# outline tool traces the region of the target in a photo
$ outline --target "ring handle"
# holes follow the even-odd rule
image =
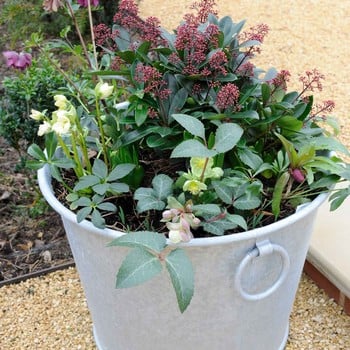
[[[264,240],[256,243],[256,247],[249,252],[243,259],[239,265],[237,271],[234,282],[234,285],[236,289],[243,298],[250,301],[255,301],[263,299],[267,297],[273,293],[279,288],[286,278],[290,265],[290,261],[289,256],[287,252],[282,246],[272,243],[268,240]],[[263,256],[267,255],[275,253],[280,255],[282,259],[282,270],[278,278],[273,285],[264,291],[256,294],[251,294],[245,291],[242,286],[241,282],[243,273],[246,266],[255,258],[259,256]]]

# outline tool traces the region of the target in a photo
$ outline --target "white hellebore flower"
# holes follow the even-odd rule
[[[63,95],[55,95],[54,98],[55,102],[55,106],[62,110],[66,109],[68,105],[68,101],[67,98]]]
[[[172,243],[176,244],[181,242],[182,241],[182,237],[179,230],[170,230],[169,233],[169,238]]]
[[[45,134],[49,133],[51,130],[51,124],[49,122],[45,121],[44,120],[43,124],[40,125],[38,129],[38,133],[37,131],[38,136],[43,136]]]
[[[100,99],[105,99],[110,96],[113,92],[114,88],[113,85],[109,85],[108,83],[101,83],[101,82],[97,84],[95,88],[95,92],[96,96]]]
[[[44,119],[44,114],[42,112],[32,109],[31,111],[30,118],[35,119],[33,120],[39,121],[43,119]]]
[[[59,110],[56,115],[57,116],[57,120],[55,122],[52,126],[52,129],[55,133],[59,135],[68,134],[70,130],[71,125],[70,120],[67,116],[67,111]]]

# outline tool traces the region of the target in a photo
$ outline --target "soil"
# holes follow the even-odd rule
[[[63,265],[73,263],[72,255],[59,216],[51,210],[40,195],[35,179],[35,173],[29,173],[23,169],[16,171],[19,164],[19,156],[17,152],[6,144],[4,139],[0,137],[0,162],[1,166],[0,175],[0,284],[28,275]]]

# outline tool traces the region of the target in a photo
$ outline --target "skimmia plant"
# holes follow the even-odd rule
[[[110,244],[132,248],[117,274],[117,286],[122,288],[139,284],[158,274],[165,265],[171,277],[181,312],[187,308],[193,293],[193,273],[190,261],[178,243],[188,242],[195,237],[217,236],[241,232],[268,224],[292,214],[297,206],[309,202],[320,193],[330,191],[331,209],[336,209],[350,192],[350,188],[334,189],[336,183],[350,179],[350,167],[340,158],[350,153],[336,138],[338,128],[335,119],[329,116],[335,106],[332,100],[314,104],[313,93],[321,89],[325,77],[315,68],[300,76],[300,91],[288,91],[289,71],[272,69],[265,71],[252,64],[270,28],[263,23],[244,31],[244,21],[235,22],[229,17],[217,18],[214,0],[202,0],[192,5],[191,11],[173,32],[167,32],[153,16],[143,20],[134,1],[121,0],[112,27],[101,24],[95,25],[92,32],[94,54],[87,52],[90,64],[80,79],[68,83],[64,93],[55,96],[56,111],[49,115],[44,111],[32,111],[32,117],[41,122],[38,133],[46,136],[46,153],[34,144],[28,150],[34,159],[28,164],[36,169],[48,163],[52,175],[67,194],[66,200],[77,214],[78,221],[89,219],[99,228],[107,226],[128,232]],[[86,1],[88,8],[97,3]],[[64,1],[55,3],[64,6]],[[68,8],[74,9],[68,1]]]

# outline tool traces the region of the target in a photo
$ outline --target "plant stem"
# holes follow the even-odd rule
[[[69,11],[70,15],[72,19],[77,33],[85,55],[89,66],[92,70],[93,67],[88,52],[85,42],[83,38],[78,24],[72,7],[69,1],[67,0],[66,1],[67,7]],[[89,6],[90,4],[90,0],[88,2]]]
[[[204,166],[200,177],[200,182],[203,182],[204,178],[205,171],[208,164],[209,159],[208,156],[205,160]]]
[[[96,97],[96,117],[98,124],[99,129],[101,137],[102,149],[103,149],[104,161],[107,167],[108,167],[108,155],[105,140],[105,135],[101,118],[99,103],[98,99]]]
[[[93,27],[93,23],[91,7],[91,2],[92,1],[88,0],[88,12],[90,29],[92,46],[93,46],[93,50],[95,65],[95,69],[97,69],[98,63],[97,58],[97,54],[96,49],[94,32]]]
[[[79,178],[83,176],[84,174],[83,168],[80,160],[77,146],[75,138],[76,138],[76,135],[72,135],[71,140],[73,152],[73,156],[76,163],[76,174]]]

